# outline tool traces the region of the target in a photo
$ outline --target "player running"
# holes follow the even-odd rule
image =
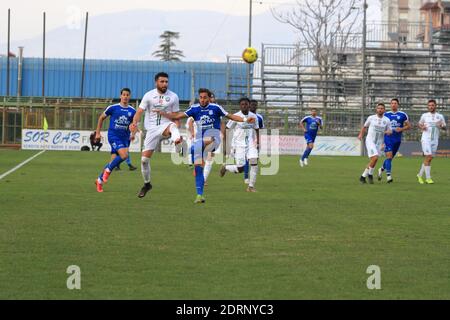
[[[390,119],[391,125],[392,131],[393,129],[392,135],[385,135],[384,140],[385,147],[384,151],[386,156],[386,160],[382,166],[378,171],[378,180],[381,181],[383,172],[386,171],[387,179],[388,184],[393,182],[392,173],[392,163],[393,159],[399,151],[402,140],[403,133],[411,128],[407,114],[399,110],[399,100],[395,98],[390,101],[391,111],[384,114],[386,117]]]
[[[430,100],[428,103],[428,108],[429,112],[422,115],[418,124],[419,128],[423,131],[421,140],[423,153],[425,158],[420,171],[417,176],[419,184],[435,184],[431,177],[431,163],[437,151],[438,146],[439,142],[439,129],[446,130],[446,124],[444,116],[436,112],[437,104],[435,100]],[[423,175],[425,173],[426,179],[424,182]]]
[[[244,168],[247,160],[251,166],[250,171],[250,178],[249,185],[246,192],[256,192],[255,185],[258,172],[258,163],[259,127],[257,115],[249,111],[250,101],[248,98],[242,98],[239,102],[241,111],[235,114],[235,115],[243,118],[254,119],[252,123],[247,122],[237,123],[234,121],[228,121],[226,128],[229,129],[234,129],[232,144],[235,150],[234,153],[235,165],[223,165],[220,171],[220,176],[223,177],[227,171],[235,174],[244,172]]]
[[[249,109],[252,113],[256,114],[258,121],[258,125],[259,129],[264,129],[265,128],[264,124],[264,120],[262,115],[258,113],[257,114],[258,102],[257,100],[250,100],[250,105]],[[244,183],[248,185],[250,181],[249,178],[249,162],[247,159],[244,169]],[[257,132],[259,136],[259,130]],[[259,144],[258,146],[258,152],[259,150]]]
[[[97,187],[97,192],[103,192],[103,184],[107,182],[112,171],[128,158],[128,150],[130,143],[134,138],[135,133],[130,133],[129,127],[133,120],[136,110],[129,105],[131,90],[127,88],[123,88],[121,91],[120,102],[121,103],[109,106],[99,118],[95,137],[96,141],[100,141],[101,137],[100,131],[104,121],[109,115],[110,121],[108,132],[108,141],[111,146],[112,159],[106,166],[95,182]]]
[[[182,145],[182,138],[178,130],[179,122],[175,123],[164,117],[154,111],[163,111],[167,113],[175,113],[179,111],[179,100],[178,95],[168,89],[169,77],[167,73],[161,72],[155,75],[155,84],[156,88],[146,93],[141,102],[139,108],[134,117],[131,129],[137,131],[137,126],[140,121],[142,115],[145,111],[145,118],[144,123],[147,133],[144,142],[141,163],[141,170],[144,181],[144,185],[137,196],[142,199],[152,188],[151,181],[151,171],[150,160],[159,142],[165,139],[170,139],[175,145],[178,153]]]
[[[307,147],[304,153],[299,162],[301,167],[308,166],[308,159],[314,147],[315,140],[319,129],[323,129],[323,122],[322,118],[317,116],[317,109],[313,108],[311,111],[311,115],[303,118],[300,122],[300,128],[304,131],[304,135],[307,145]]]
[[[368,117],[358,136],[358,140],[362,140],[366,132],[367,127],[368,129],[368,133],[366,139],[366,146],[368,154],[370,161],[367,167],[360,178],[360,182],[364,184],[367,183],[366,179],[368,176],[369,183],[373,185],[373,175],[379,156],[381,156],[381,150],[385,135],[391,135],[392,131],[390,119],[384,116],[385,110],[385,105],[382,103],[378,103],[376,110],[376,114]]]
[[[199,103],[191,106],[186,112],[170,113],[164,111],[154,110],[158,114],[169,119],[176,120],[192,117],[196,123],[197,131],[192,151],[194,159],[197,196],[194,203],[205,203],[204,192],[204,160],[208,151],[214,150],[220,143],[220,138],[221,118],[226,117],[237,122],[251,122],[255,120],[249,118],[232,115],[227,112],[219,105],[210,103],[210,97],[211,93],[208,89],[202,88],[198,90],[199,96]]]

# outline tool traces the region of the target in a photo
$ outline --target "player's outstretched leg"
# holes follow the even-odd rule
[[[207,186],[207,180],[212,169],[213,163],[214,160],[208,158],[205,163],[204,172],[204,185]]]
[[[197,195],[195,200],[194,203],[196,204],[205,203],[205,199],[203,195],[204,193],[204,171],[202,166],[200,165],[195,165],[195,171],[196,173],[195,178]]]
[[[244,183],[248,185],[250,183],[249,176],[249,161],[247,160],[245,165],[244,168]]]
[[[258,165],[252,164],[250,167],[250,178],[249,185],[247,189],[247,192],[252,192],[252,193],[256,192],[255,185],[257,177],[258,171]]]
[[[150,158],[143,156],[142,155],[141,164],[141,170],[144,181],[144,185],[141,189],[138,195],[139,199],[145,197],[148,192],[152,189],[152,186],[150,182],[151,180],[151,173]]]

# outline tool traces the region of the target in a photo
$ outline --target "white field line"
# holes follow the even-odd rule
[[[1,175],[0,176],[0,180],[1,180],[5,177],[14,172],[26,164],[46,151],[47,150],[42,150],[42,151],[34,155],[28,159],[24,161],[15,167]]]

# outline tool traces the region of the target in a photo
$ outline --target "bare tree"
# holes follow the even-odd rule
[[[358,37],[357,31],[360,31],[360,18],[362,9],[360,0],[297,0],[297,5],[289,11],[280,11],[276,9],[271,9],[273,16],[279,21],[290,25],[296,29],[299,33],[299,39],[300,47],[303,47],[311,53],[315,60],[319,69],[321,83],[326,85],[323,89],[325,96],[324,100],[326,109],[326,100],[327,84],[333,67],[336,62],[336,54],[345,50],[350,42],[354,40]]]
[[[175,44],[172,39],[179,39],[179,32],[168,31],[164,31],[164,33],[160,35],[160,39],[163,39],[157,51],[153,52],[153,55],[163,61],[181,61],[181,58],[184,57],[183,52],[180,50],[175,49]]]

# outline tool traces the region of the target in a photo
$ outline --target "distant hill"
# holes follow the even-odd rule
[[[248,17],[227,15],[215,12],[197,11],[170,12],[145,10],[141,11],[136,10],[90,17],[89,24],[87,58],[100,59],[135,59],[156,60],[150,55],[160,45],[159,36],[165,29],[180,32],[181,37],[177,42],[177,48],[183,50],[187,61],[226,61],[226,55],[236,56],[240,54],[247,45],[248,39]],[[255,15],[253,21],[253,46],[259,50],[262,43],[278,44],[289,44],[295,41],[296,37],[293,27],[277,22],[269,12]],[[47,32],[46,53],[47,57],[73,58],[82,57],[83,49],[84,23],[80,30],[71,30],[64,26]],[[18,41],[12,41],[12,51],[16,52],[18,46],[25,46],[24,55],[38,57],[42,55],[42,37],[36,37],[30,39]]]

